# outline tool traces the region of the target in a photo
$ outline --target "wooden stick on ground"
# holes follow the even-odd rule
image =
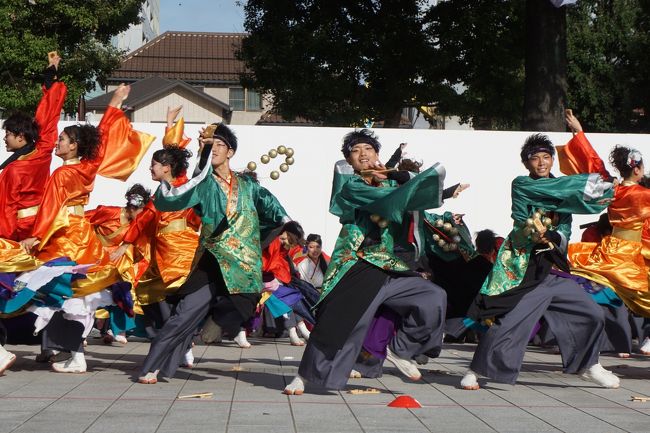
[[[176,398],[180,399],[184,399],[197,398],[201,399],[206,398],[210,398],[214,395],[213,394],[212,392],[204,392],[206,393],[201,393],[191,394],[179,396]]]

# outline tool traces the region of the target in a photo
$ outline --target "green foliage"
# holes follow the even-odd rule
[[[568,11],[567,24],[569,103],[581,120],[586,130],[597,132],[628,131],[633,129],[634,94],[636,91],[633,78],[634,72],[632,65],[641,53],[634,53],[633,45],[637,42],[637,20],[641,12],[638,0],[583,0]]]
[[[438,113],[458,116],[480,129],[520,129],[522,120],[525,76],[525,0],[448,0],[435,2],[414,0],[364,0],[357,2],[337,0],[249,0],[246,5],[245,28],[251,34],[245,41],[240,54],[250,70],[242,77],[245,85],[274,95],[273,107],[286,118],[302,116],[332,125],[356,124],[367,118],[388,120],[402,107],[436,104]],[[650,0],[581,0],[567,10],[568,94],[569,104],[589,131],[650,131]]]
[[[130,25],[138,22],[138,12],[144,0],[15,0],[0,0],[0,105],[9,110],[21,110],[33,112],[40,97],[41,72],[47,65],[47,53],[56,49],[62,58],[60,78],[65,81],[69,89],[65,109],[69,112],[76,112],[76,104],[80,95],[93,89],[95,79],[102,84],[111,71],[118,67],[121,53],[110,44],[111,37],[127,29]]]
[[[524,1],[492,0],[449,0],[441,2],[431,8],[427,16],[428,32],[435,41],[437,48],[436,58],[444,70],[442,74],[447,83],[458,90],[439,102],[439,113],[459,115],[462,122],[472,122],[473,126],[482,129],[517,129],[520,125],[523,107],[525,38],[524,33]]]
[[[423,11],[428,2],[423,0],[366,0],[355,2],[339,0],[249,0],[245,7],[245,28],[249,34],[243,44],[240,55],[250,70],[242,78],[244,85],[273,95],[272,103],[275,110],[287,118],[302,116],[331,125],[347,125],[361,123],[364,119],[385,120],[385,126],[397,126],[402,108],[435,101],[441,89],[439,78],[431,80],[431,71],[435,66],[435,58],[430,40],[423,36]]]

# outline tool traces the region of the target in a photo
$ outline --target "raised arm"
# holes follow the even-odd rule
[[[49,64],[44,73],[44,83],[42,87],[43,95],[40,101],[35,114],[35,120],[39,127],[39,136],[36,142],[36,149],[43,152],[50,153],[56,144],[58,135],[58,123],[67,92],[67,88],[63,82],[57,81],[58,67],[61,59],[55,51],[49,54]]]

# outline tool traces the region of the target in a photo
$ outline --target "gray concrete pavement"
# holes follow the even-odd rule
[[[423,380],[415,384],[403,378],[389,365],[382,378],[351,380],[346,391],[335,392],[309,387],[303,396],[285,396],[280,392],[297,371],[303,348],[290,346],[288,340],[252,339],[253,347],[244,351],[233,344],[195,347],[195,369],[181,369],[173,379],[153,385],[136,384],[133,380],[148,349],[148,343],[130,341],[126,346],[106,346],[91,338],[87,353],[89,372],[85,374],[57,374],[33,360],[39,348],[31,346],[8,346],[20,359],[0,380],[0,432],[109,432],[114,433],[147,432],[262,432],[266,433],[345,432],[590,432],[650,432],[650,402],[631,402],[631,396],[650,396],[650,358],[634,357],[625,360],[603,355],[601,362],[622,377],[621,388],[616,390],[602,389],[575,376],[562,374],[559,355],[539,349],[530,349],[526,357],[524,370],[516,386],[481,382],[482,390],[472,392],[459,389],[458,384],[473,352],[474,345],[447,345],[440,358],[431,361],[422,368]],[[399,395],[411,395],[423,405],[421,409],[399,409],[386,406]],[[177,400],[178,395],[212,391],[211,399]],[[349,394],[347,390],[377,388],[380,394]]]

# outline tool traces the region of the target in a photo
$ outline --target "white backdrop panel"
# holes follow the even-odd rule
[[[472,184],[458,199],[446,201],[442,209],[466,214],[465,219],[472,233],[487,227],[504,236],[510,231],[510,183],[515,176],[527,173],[519,159],[520,147],[529,133],[524,132],[418,130],[379,129],[375,132],[382,144],[381,157],[386,162],[400,142],[407,142],[406,156],[424,162],[425,168],[439,161],[447,168],[446,186],[461,182]],[[323,237],[325,250],[331,253],[340,227],[336,218],[328,213],[333,164],[343,156],[340,151],[342,138],[351,128],[282,127],[278,126],[236,126],[231,126],[239,138],[239,148],[231,163],[233,170],[243,170],[251,159],[256,162],[260,182],[277,196],[292,218],[300,222],[307,233],[319,233]],[[136,123],[135,128],[153,134],[157,138],[138,169],[126,183],[98,177],[88,208],[92,209],[100,204],[123,205],[125,192],[129,185],[139,182],[153,189],[157,186],[150,180],[149,166],[152,153],[161,147],[164,124]],[[650,136],[627,134],[588,134],[589,139],[605,161],[609,151],[616,143],[636,147],[646,156],[650,155]],[[295,149],[295,163],[286,174],[282,172],[279,180],[273,181],[269,176],[271,169],[277,170],[284,158],[279,156],[266,165],[260,163],[260,156],[281,144]],[[572,239],[577,242],[581,232],[577,225],[596,220],[598,216],[575,216]],[[549,133],[554,144],[564,144],[572,136],[568,133]],[[196,138],[201,125],[186,125],[186,135]],[[3,147],[0,151],[0,161],[9,156]],[[198,148],[195,140],[188,148],[195,154]],[[52,166],[52,170],[62,163],[55,157]],[[73,122],[60,122],[59,131]],[[560,175],[557,160],[552,173]],[[190,170],[194,165],[193,157]]]

